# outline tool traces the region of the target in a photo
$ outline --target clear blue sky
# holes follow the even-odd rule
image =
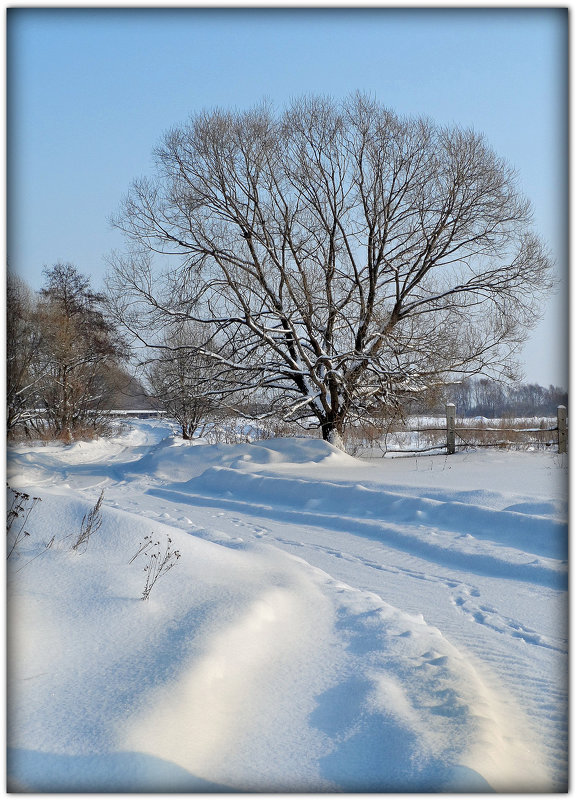
[[[368,92],[400,114],[428,115],[436,121],[471,126],[484,133],[495,150],[518,169],[522,188],[535,207],[535,224],[557,260],[563,286],[524,351],[527,381],[567,385],[564,359],[555,358],[566,330],[567,224],[567,13],[564,9],[498,8],[383,8],[205,9],[8,8],[8,266],[36,289],[42,284],[42,269],[60,260],[74,263],[99,288],[106,269],[105,254],[122,247],[121,236],[108,225],[132,179],[151,172],[151,152],[166,130],[202,108],[220,106],[250,107],[266,96],[281,108],[292,97],[318,92],[340,98],[358,89]]]

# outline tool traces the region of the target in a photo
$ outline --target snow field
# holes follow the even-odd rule
[[[446,790],[546,791],[562,787],[565,780],[566,633],[558,615],[567,597],[562,481],[544,486],[543,474],[562,477],[564,470],[546,455],[516,454],[530,467],[525,486],[541,483],[541,493],[511,492],[486,453],[472,467],[486,482],[445,482],[448,470],[426,473],[434,489],[429,490],[411,461],[376,466],[353,459],[317,440],[274,440],[247,446],[180,445],[163,424],[139,423],[113,441],[54,448],[16,448],[9,459],[9,482],[14,486],[31,486],[43,499],[29,525],[31,535],[9,565],[9,774],[18,785],[37,791],[198,791],[220,789],[252,791],[411,791]],[[127,563],[150,532],[163,543],[169,536],[182,555],[176,567],[159,580],[147,602],[139,600],[144,585],[143,558]],[[103,524],[82,555],[70,551],[71,536],[104,487]]]

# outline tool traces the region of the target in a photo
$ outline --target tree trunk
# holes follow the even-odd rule
[[[182,432],[182,438],[185,440],[189,440],[193,439],[197,426],[197,421],[190,421],[181,424]]]
[[[69,396],[69,389],[68,372],[65,366],[62,375],[62,403],[60,419],[60,432],[64,437],[65,441],[71,442],[71,414]]]
[[[325,440],[339,449],[345,451],[345,448],[342,437],[343,430],[342,421],[330,420],[332,421],[327,421],[321,424],[321,428],[323,440]]]

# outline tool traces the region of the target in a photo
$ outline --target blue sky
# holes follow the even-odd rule
[[[438,122],[471,126],[484,133],[492,147],[518,169],[521,188],[534,204],[535,224],[557,260],[562,285],[524,351],[527,381],[567,385],[564,358],[555,357],[566,328],[567,50],[567,13],[562,9],[371,8],[347,9],[337,7],[320,9],[209,8],[167,9],[10,8],[8,13],[8,266],[36,289],[42,284],[42,269],[60,260],[74,263],[99,288],[106,270],[105,255],[123,246],[120,236],[108,223],[133,178],[152,172],[151,153],[165,131],[202,108],[220,106],[246,108],[267,97],[280,108],[292,97],[310,93],[342,97],[360,88],[401,114],[429,116]]]

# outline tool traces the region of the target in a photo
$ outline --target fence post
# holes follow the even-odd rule
[[[567,410],[565,406],[561,405],[557,407],[558,444],[558,453],[567,453]]]
[[[455,403],[446,403],[447,443],[447,454],[455,454]]]

